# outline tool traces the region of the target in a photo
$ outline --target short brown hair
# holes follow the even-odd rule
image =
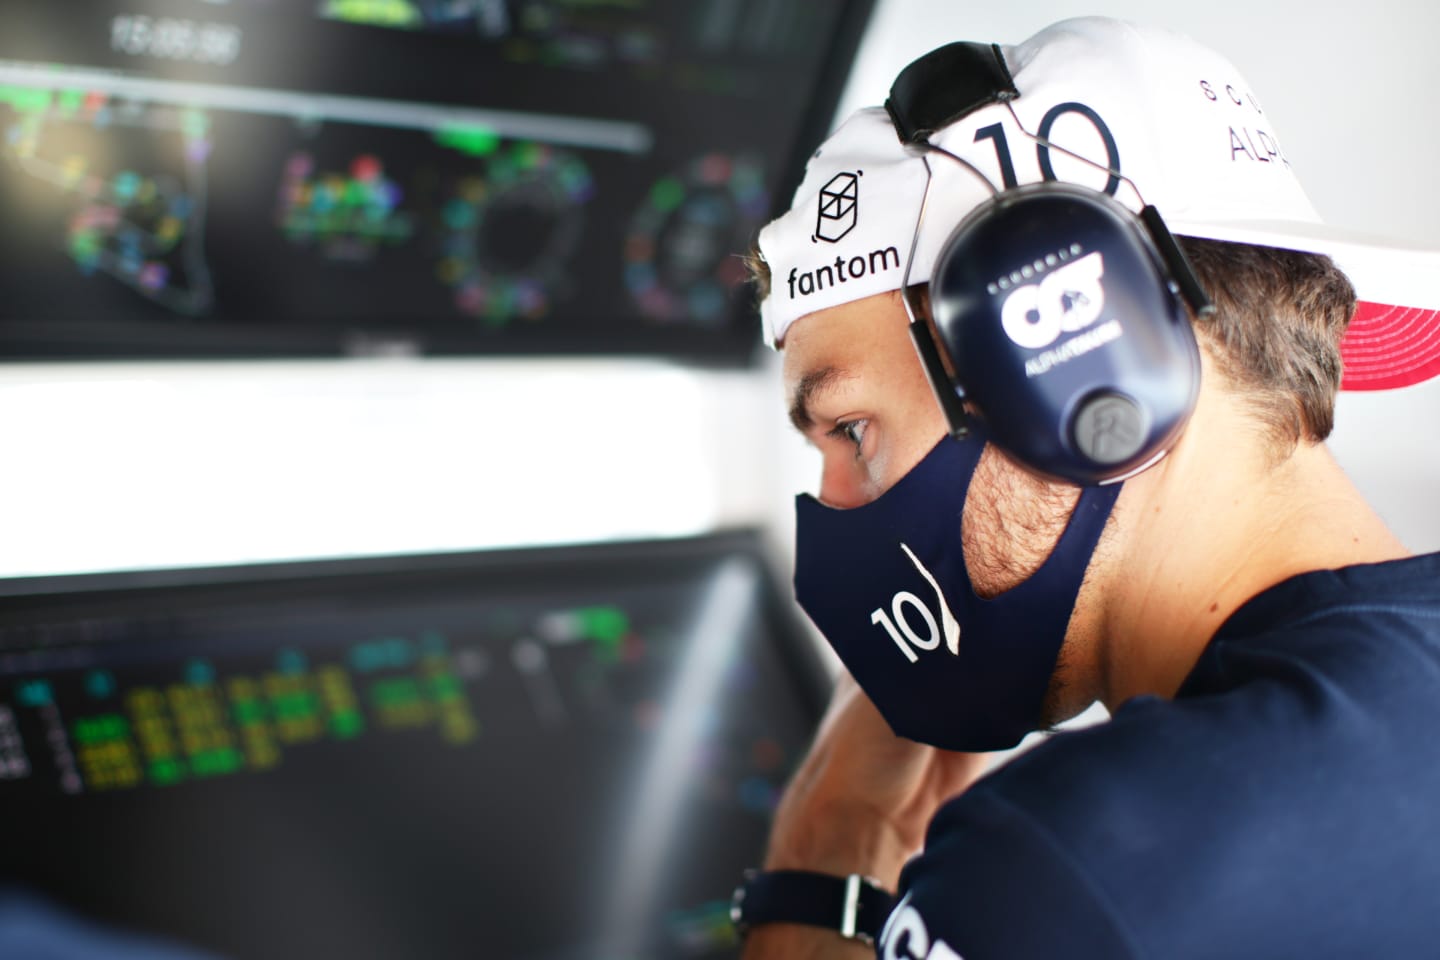
[[[1355,308],[1356,296],[1349,280],[1326,256],[1237,243],[1178,237],[1198,279],[1216,305],[1215,313],[1195,320],[1197,334],[1221,373],[1244,398],[1267,430],[1277,457],[1287,456],[1300,441],[1317,442],[1325,439],[1333,429],[1334,403],[1341,376],[1340,342]],[[756,246],[745,259],[759,301],[770,295],[771,271]]]
[[[772,277],[768,262],[764,259],[757,242],[742,258],[749,275],[749,280],[755,291],[755,300],[757,304],[764,301],[771,293]]]
[[[1300,441],[1323,441],[1333,429],[1334,404],[1341,377],[1340,342],[1354,312],[1357,297],[1349,280],[1327,256],[1245,244],[1180,237],[1179,241],[1200,282],[1216,305],[1215,313],[1195,320],[1198,338],[1214,360],[1218,370],[1244,398],[1268,431],[1279,455],[1287,455]]]

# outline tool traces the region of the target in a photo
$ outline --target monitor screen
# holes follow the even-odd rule
[[[807,636],[795,630],[751,535],[733,534],[688,541],[0,582],[0,955],[22,943],[60,944],[53,956],[145,956],[188,958],[694,958],[735,956],[727,899],[745,867],[758,866],[775,802],[819,719],[825,683]]]
[[[823,136],[873,0],[95,0],[83,4],[10,0],[0,16],[0,357],[171,357],[369,354],[658,354],[732,363],[752,354],[758,329],[741,259],[762,222],[794,191],[808,147]]]

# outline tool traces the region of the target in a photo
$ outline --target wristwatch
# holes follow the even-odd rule
[[[749,869],[732,897],[731,921],[742,936],[753,926],[768,923],[787,923],[808,925],[836,931],[843,937],[871,944],[875,942],[895,903],[895,896],[872,879],[858,874],[841,876],[798,870],[759,871]]]

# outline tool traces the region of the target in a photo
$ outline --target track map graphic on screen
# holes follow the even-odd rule
[[[640,353],[735,360],[747,355],[756,334],[740,258],[801,167],[794,154],[808,125],[827,123],[838,91],[826,68],[852,48],[869,4],[734,0],[676,4],[650,0],[427,0],[299,2],[156,0],[88,3],[83,11],[37,1],[8,4],[0,19],[0,235],[0,356],[264,356],[387,353],[453,354]]]

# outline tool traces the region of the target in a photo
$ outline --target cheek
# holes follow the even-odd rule
[[[882,444],[868,457],[858,465],[861,475],[861,483],[868,497],[873,500],[881,495],[903,475],[903,470],[897,473],[893,470],[894,456],[892,451]]]
[[[873,436],[877,438],[873,445],[868,444],[864,456],[856,459],[849,447],[824,455],[821,500],[830,505],[838,507],[853,507],[876,500],[901,479],[927,455],[945,434],[944,427],[932,424],[916,427],[908,418],[893,416],[875,417]]]
[[[888,466],[891,457],[880,443],[876,449],[859,458],[847,447],[823,454],[820,500],[830,506],[845,509],[863,505],[877,499],[899,477],[892,477]]]
[[[819,499],[828,506],[840,509],[849,509],[862,505],[872,499],[868,491],[868,478],[861,462],[850,456],[838,454],[825,454],[823,460]]]
[[[883,432],[883,439],[870,458],[869,471],[872,482],[883,492],[903,477],[927,456],[948,432],[942,416],[935,407],[936,416],[931,416],[929,411],[920,406],[906,416],[892,420],[900,425]]]
[[[883,474],[877,473],[887,487],[903,476],[922,460],[949,431],[944,414],[911,350],[905,375],[898,383],[892,401],[892,411],[886,419],[890,429],[885,433],[888,441],[876,456],[877,468],[883,468]]]

